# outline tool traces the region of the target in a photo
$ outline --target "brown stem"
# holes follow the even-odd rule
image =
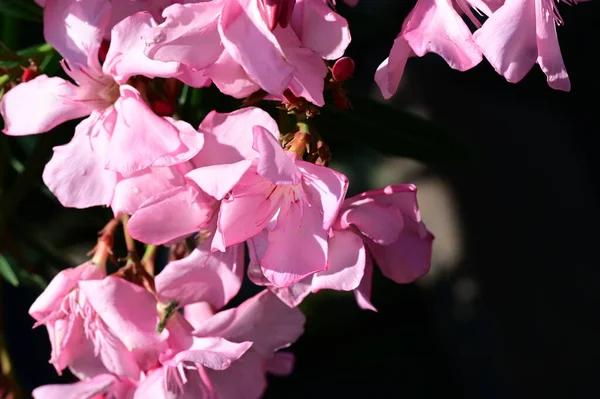
[[[128,252],[128,256],[131,260],[136,261],[138,260],[134,239],[130,236],[127,229],[130,216],[126,214],[121,214],[121,220],[123,227],[123,229],[126,245]]]

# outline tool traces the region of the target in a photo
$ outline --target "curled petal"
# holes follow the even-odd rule
[[[286,59],[279,43],[264,21],[255,0],[232,0],[225,3],[220,19],[219,28],[221,39],[226,50],[248,73],[252,79],[268,92],[275,95],[281,95],[290,83],[295,69]]]
[[[174,4],[166,8],[163,14],[165,22],[156,27],[144,33],[144,40],[146,44],[146,54],[150,59],[165,62],[176,62],[198,71],[207,68],[217,60],[223,51],[218,29],[218,18],[223,7],[223,0],[209,1],[192,4]]]
[[[333,60],[342,57],[347,47],[352,42],[347,20],[335,12],[323,0],[298,0],[294,8],[294,13],[292,19],[292,26],[304,46],[310,48],[324,59]]]
[[[181,306],[199,302],[208,302],[214,309],[219,309],[229,302],[238,292],[242,282],[244,265],[244,248],[242,244],[230,247],[224,252],[210,252],[210,240],[207,240],[186,257],[180,260],[169,263],[158,275],[155,280],[156,289],[161,301],[166,303],[171,300],[175,300]]]
[[[45,167],[42,177],[44,182],[64,207],[85,208],[101,205],[110,205],[117,182],[117,173],[104,168],[104,153],[100,151],[95,151],[91,142],[104,140],[105,136],[93,136],[100,123],[97,115],[92,115],[78,125],[73,139],[66,145],[55,147],[53,156]],[[99,143],[95,143],[98,149],[102,147]]]
[[[111,40],[109,49],[104,63],[102,67],[105,73],[114,77],[115,81],[120,84],[125,84],[129,78],[135,75],[142,75],[151,78],[160,77],[164,78],[176,76],[181,72],[181,67],[179,63],[175,62],[167,62],[157,61],[150,59],[144,54],[145,44],[142,38],[146,32],[152,29],[156,24],[150,13],[146,12],[140,12],[122,20],[114,26],[111,32]]]
[[[482,58],[482,52],[473,41],[471,31],[459,15],[450,0],[419,0],[407,19],[401,35],[411,47],[416,54],[420,57],[427,53],[432,52],[441,56],[452,68],[462,71],[468,70],[478,64]]]
[[[57,77],[50,78],[45,75],[41,75],[30,81],[20,84],[2,96],[0,103],[0,113],[5,122],[4,133],[10,135],[19,136],[46,132],[66,121],[79,118],[90,114],[92,110],[83,103],[75,100],[79,88],[71,83]]]
[[[180,362],[189,362],[197,364],[216,370],[223,370],[228,368],[232,362],[237,360],[252,346],[252,342],[235,343],[219,337],[193,337],[193,344],[189,349],[178,353],[171,359],[164,361],[164,364],[175,368]]]
[[[110,19],[111,4],[103,0],[82,0],[78,1],[64,0],[46,0],[44,11],[44,36],[47,42],[53,46],[72,66],[87,66],[99,69],[98,51]]]
[[[219,312],[205,322],[200,329],[195,330],[194,334],[198,336],[220,336],[233,342],[248,341],[253,342],[252,350],[256,351],[265,357],[271,357],[275,350],[286,347],[295,342],[303,332],[305,319],[301,311],[284,305],[274,294],[265,289],[262,292],[247,300],[238,307]]]

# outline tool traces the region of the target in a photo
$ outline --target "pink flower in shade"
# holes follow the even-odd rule
[[[137,386],[136,382],[126,377],[121,377],[108,374],[100,374],[91,379],[69,384],[55,384],[42,386],[33,390],[32,395],[34,399],[101,399],[105,398],[124,399],[131,399]]]
[[[75,136],[69,144],[55,148],[54,156],[44,171],[44,181],[65,206],[81,208],[111,204],[118,183],[126,178],[148,174],[145,170],[151,166],[167,168],[151,174],[169,179],[168,175],[174,173],[168,167],[190,160],[203,146],[203,136],[185,122],[157,116],[146,103],[139,91],[128,83],[135,84],[134,75],[140,74],[151,77],[178,75],[179,67],[175,64],[149,60],[142,54],[143,42],[138,38],[144,30],[152,27],[154,23],[149,14],[140,13],[122,21],[113,28],[111,45],[102,68],[97,59],[99,43],[94,41],[102,28],[80,30],[80,46],[89,63],[84,66],[73,67],[70,60],[64,63],[65,70],[78,85],[73,84],[58,77],[50,78],[44,75],[16,87],[5,95],[0,102],[0,112],[5,120],[5,134],[20,135],[45,132],[67,120],[91,115],[78,125]]]
[[[142,288],[137,286],[131,291],[127,291],[124,286],[131,284],[117,277],[105,277],[104,266],[88,262],[73,269],[67,269],[60,272],[30,308],[29,313],[37,321],[35,326],[46,325],[52,347],[51,362],[59,373],[68,366],[79,377],[92,377],[100,373],[106,372],[138,379],[142,370],[156,362],[160,347],[159,337],[154,333],[157,317],[155,311],[145,312],[136,306],[153,301],[151,295]],[[111,314],[107,309],[112,306],[119,311]],[[131,319],[135,322],[136,328],[132,328]]]
[[[135,398],[150,398],[193,397],[231,399],[252,399],[261,397],[266,387],[265,373],[270,372],[282,375],[288,374],[293,366],[293,357],[286,353],[275,353],[278,349],[286,347],[295,341],[303,332],[304,318],[300,311],[288,307],[272,294],[265,290],[236,307],[215,314],[202,302],[185,309],[186,318],[190,317],[189,322],[178,314],[169,322],[170,333],[177,336],[178,343],[172,346],[173,350],[165,354],[161,359],[163,366],[148,373],[136,392]],[[192,331],[192,324],[197,328]]]
[[[562,22],[556,8],[556,3],[552,0],[506,0],[503,5],[491,13],[481,28],[474,33],[473,38],[495,70],[510,82],[515,83],[521,80],[529,71],[535,63],[539,64],[542,70],[546,75],[549,86],[555,89],[566,91],[570,91],[570,81],[562,57],[557,37],[556,24]]]
[[[130,234],[144,242],[161,243],[189,234],[209,225],[206,215],[191,208],[204,209],[205,193],[220,201],[210,225],[214,226],[212,244],[212,250],[224,251],[229,246],[241,243],[259,234],[263,229],[267,229],[268,247],[261,263],[265,276],[277,286],[289,285],[312,273],[325,269],[327,264],[327,232],[334,222],[347,188],[347,178],[333,170],[296,159],[294,154],[285,152],[277,140],[279,135],[276,123],[268,114],[257,108],[248,108],[229,114],[210,113],[198,129],[204,132],[206,139],[205,147],[192,162],[206,162],[206,166],[197,167],[185,176],[193,182],[186,188],[166,193],[158,198],[146,201],[132,217],[129,224]],[[162,223],[166,216],[181,211],[190,222],[164,229]],[[181,209],[174,208],[172,204],[182,204]],[[200,198],[196,202],[185,199]]]
[[[430,52],[440,55],[452,68],[462,71],[468,70],[478,64],[482,59],[481,49],[475,44],[470,30],[455,7],[455,0],[419,0],[404,22],[401,32],[394,42],[390,55],[378,68],[375,76],[375,80],[379,87],[384,98],[388,99],[396,92],[404,71],[407,59],[414,55],[421,57]],[[470,12],[465,0],[456,2],[460,9]]]
[[[222,92],[239,98],[244,97],[261,88],[275,96],[281,96],[288,87],[297,96],[301,96],[318,105],[323,105],[323,80],[328,71],[323,60],[341,57],[350,40],[347,22],[329,8],[323,0],[306,0],[296,1],[290,25],[276,27],[272,29],[274,14],[266,11],[263,0],[219,0],[194,4],[174,5],[166,9],[163,15],[165,21],[146,38],[147,46],[146,55],[152,59],[168,62],[180,62],[184,67],[185,73],[178,77],[188,84],[203,86],[212,80]],[[289,12],[291,1],[273,3],[278,7],[285,3]],[[205,51],[196,51],[199,42]]]
[[[433,236],[426,228],[420,218],[416,197],[416,187],[412,185],[395,185],[361,194],[346,200],[329,238],[329,263],[326,271],[316,273],[288,287],[280,288],[274,287],[262,277],[258,267],[266,242],[264,236],[253,239],[249,246],[251,262],[248,272],[250,279],[260,285],[266,285],[289,306],[296,306],[310,293],[325,289],[348,291],[353,290],[360,308],[375,310],[370,301],[373,260],[378,264],[383,274],[397,283],[411,283],[429,271]]]

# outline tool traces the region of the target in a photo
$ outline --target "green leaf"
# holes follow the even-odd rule
[[[387,155],[401,156],[415,159],[431,165],[444,167],[462,164],[473,160],[474,154],[469,145],[455,137],[436,124],[423,118],[393,107],[387,104],[364,98],[351,98],[353,109],[340,111],[334,110],[332,106],[327,105],[321,109],[321,115],[315,118],[315,122],[320,134],[326,142],[331,138],[350,142],[358,147],[367,146]]]
[[[19,281],[11,265],[4,255],[0,254],[0,273],[5,280],[15,287],[19,285]]]

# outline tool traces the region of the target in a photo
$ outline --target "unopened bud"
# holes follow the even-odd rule
[[[39,69],[38,67],[33,60],[30,60],[30,63],[28,67],[21,67],[23,70],[21,77],[21,81],[23,82],[27,82],[32,80],[39,75]]]
[[[348,79],[353,76],[355,68],[355,64],[352,58],[348,57],[342,57],[336,61],[332,68],[332,75],[334,79],[338,82],[342,82]]]
[[[159,99],[151,102],[151,107],[154,112],[159,116],[170,116],[174,114],[175,110],[175,108],[173,104],[161,99]]]

